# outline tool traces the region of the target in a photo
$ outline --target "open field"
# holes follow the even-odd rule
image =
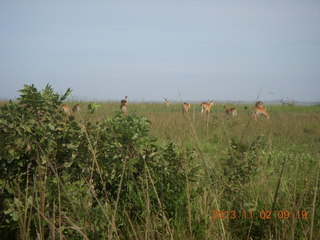
[[[48,124],[49,133],[44,131],[35,140],[28,135],[37,136],[32,127],[25,125],[21,133],[31,150],[17,150],[11,150],[10,139],[18,125],[12,126],[5,121],[1,121],[1,138],[7,135],[7,140],[2,140],[2,151],[0,160],[13,164],[14,160],[22,161],[35,159],[33,175],[21,167],[13,174],[4,163],[0,167],[6,171],[6,175],[1,175],[2,196],[1,203],[2,212],[0,216],[3,225],[2,234],[23,239],[33,239],[35,235],[40,239],[320,239],[320,196],[319,192],[320,146],[320,106],[266,106],[270,114],[270,121],[262,117],[256,121],[251,117],[253,105],[232,105],[238,109],[238,117],[230,118],[224,113],[222,104],[214,104],[210,115],[201,116],[199,103],[192,103],[188,113],[183,116],[180,104],[134,103],[128,103],[127,116],[119,115],[119,102],[101,102],[95,113],[89,113],[86,102],[80,102],[81,111],[68,118],[57,108],[57,117],[47,116],[40,125]],[[67,137],[54,140],[63,128]],[[9,110],[2,108],[2,118],[13,113]],[[10,159],[5,153],[15,156]],[[71,107],[75,102],[67,102]],[[62,150],[56,150],[57,146],[61,146]]]
[[[227,107],[236,107],[238,111],[238,116],[234,118],[228,117],[223,110],[223,104],[216,104],[212,107],[210,117],[200,114],[201,108],[199,103],[192,103],[188,114],[183,116],[180,103],[172,104],[168,107],[161,103],[130,103],[128,107],[128,114],[134,113],[138,115],[142,115],[151,121],[150,131],[159,141],[164,143],[172,141],[179,145],[187,144],[189,146],[195,146],[195,138],[205,146],[209,145],[213,148],[223,149],[228,146],[232,138],[241,139],[251,141],[262,135],[269,150],[279,150],[288,153],[306,153],[311,154],[315,157],[319,154],[320,140],[320,106],[284,106],[280,105],[266,106],[271,116],[270,120],[266,120],[262,115],[258,121],[252,120],[252,111],[253,105],[227,105]],[[119,103],[115,102],[101,102],[99,108],[94,116],[89,115],[87,109],[88,103],[80,103],[82,111],[80,115],[83,120],[89,119],[98,121],[99,120],[113,117],[114,113],[119,110]]]

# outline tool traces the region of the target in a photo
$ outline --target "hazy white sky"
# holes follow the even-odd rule
[[[129,99],[140,101],[162,101],[165,96],[171,100],[180,100],[180,95],[185,100],[255,100],[260,92],[260,99],[273,100],[284,98],[300,101],[320,101],[320,0],[259,0],[228,1],[190,0],[132,0],[124,1],[118,0],[92,1],[86,0],[50,1],[20,0],[0,0],[0,98],[13,98],[19,96],[18,90],[25,84],[34,83],[40,90],[49,82],[56,91],[63,93],[69,86],[73,91],[73,97],[84,99],[117,100],[129,94]]]

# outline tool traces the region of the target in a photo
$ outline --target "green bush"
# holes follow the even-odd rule
[[[256,196],[252,190],[252,186],[254,186],[256,181],[256,177],[259,172],[259,158],[262,154],[265,143],[263,136],[258,136],[254,141],[250,142],[238,141],[233,138],[231,141],[229,150],[227,155],[223,160],[223,168],[225,187],[224,185],[223,205],[224,209],[229,209],[238,213],[242,213],[244,210],[248,212],[251,211],[256,211],[253,196]],[[238,219],[230,219],[229,226],[229,230],[232,235],[232,238],[237,239],[243,239],[247,237],[247,231],[244,231],[250,228],[250,218],[240,220]],[[251,235],[259,238],[263,237],[265,233],[264,228],[264,222],[260,219],[254,219],[251,228]]]
[[[197,176],[197,167],[184,167],[194,160],[193,151],[181,152],[172,144],[162,147],[158,146],[156,139],[149,135],[150,122],[144,117],[133,115],[124,116],[117,112],[113,118],[97,122],[77,120],[72,116],[68,116],[61,110],[60,106],[70,93],[70,88],[61,97],[48,85],[40,92],[32,85],[21,90],[22,95],[18,100],[1,106],[0,111],[0,184],[1,188],[0,209],[0,234],[7,237],[54,239],[58,235],[71,239],[86,238],[93,239],[106,238],[115,232],[119,235],[129,238],[129,220],[137,224],[144,223],[146,217],[157,219],[166,218],[168,222],[180,212],[186,213],[187,200],[185,183],[187,178],[192,182]],[[194,196],[196,188],[191,186],[189,195]],[[158,231],[164,231],[160,223]]]

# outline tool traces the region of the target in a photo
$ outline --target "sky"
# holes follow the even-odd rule
[[[71,99],[84,100],[120,100],[127,94],[132,101],[162,101],[165,97],[172,101],[202,101],[210,99],[218,101],[240,101],[269,100],[320,101],[320,0],[232,0],[228,1],[200,0],[98,0],[53,0],[44,1],[36,0],[0,0],[0,99],[13,99],[19,96],[18,90],[23,88],[23,84],[34,84],[40,91],[49,83],[56,92],[63,93],[69,87],[73,90]]]

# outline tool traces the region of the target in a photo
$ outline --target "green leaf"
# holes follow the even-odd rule
[[[48,126],[50,130],[54,131],[55,130],[55,126],[51,123],[49,123]]]
[[[12,217],[13,221],[17,222],[19,219],[19,214],[16,212],[14,212],[9,215]]]

